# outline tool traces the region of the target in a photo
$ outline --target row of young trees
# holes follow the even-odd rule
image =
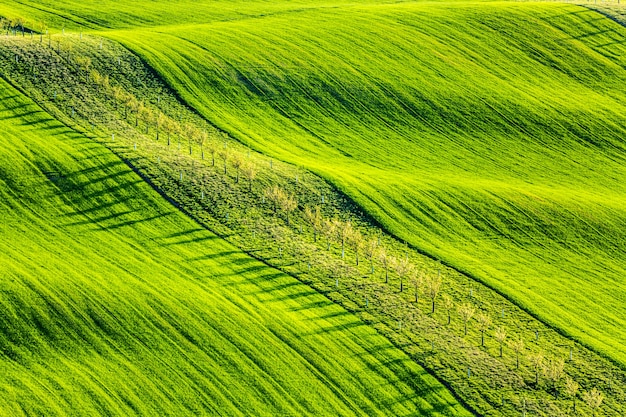
[[[355,266],[360,266],[362,256],[368,259],[370,274],[374,274],[377,266],[384,272],[384,283],[389,284],[391,278],[398,278],[400,294],[407,291],[407,283],[413,287],[415,303],[419,302],[422,293],[430,300],[430,312],[435,313],[438,299],[447,313],[447,324],[450,324],[455,312],[463,324],[464,335],[468,335],[468,325],[475,321],[480,334],[480,345],[484,347],[486,334],[491,330],[493,322],[489,315],[476,309],[472,303],[467,302],[456,305],[451,296],[442,292],[443,280],[439,271],[431,274],[421,270],[411,263],[407,254],[399,256],[381,244],[379,236],[362,232],[363,228],[356,226],[351,220],[341,220],[335,216],[325,216],[320,205],[299,204],[296,195],[277,185],[271,185],[262,191],[263,201],[269,203],[274,216],[283,215],[287,228],[292,226],[294,217],[298,217],[308,224],[312,231],[314,243],[322,244],[326,251],[331,251],[333,245],[339,245],[341,263],[345,262],[347,248],[353,253]],[[118,85],[113,85],[109,77],[94,69],[89,57],[77,56],[72,60],[78,65],[85,83],[90,83],[99,94],[103,94],[112,99],[116,110],[121,111],[126,122],[148,135],[152,134],[157,141],[166,138],[167,146],[171,146],[171,138],[177,138],[179,151],[181,142],[187,142],[190,156],[194,148],[199,149],[201,159],[205,160],[205,153],[211,157],[211,166],[215,167],[217,158],[221,161],[224,175],[231,168],[235,170],[235,183],[240,183],[240,173],[247,179],[249,192],[253,192],[253,183],[259,171],[259,165],[226,146],[225,138],[216,132],[197,128],[194,123],[185,123],[166,114],[158,106],[147,104]],[[551,383],[554,393],[564,374],[564,360],[546,359],[543,353],[534,353],[527,358],[535,373],[535,383],[539,385],[541,375]],[[517,369],[525,350],[524,341],[520,338],[509,340],[505,327],[500,326],[493,329],[493,337],[499,345],[499,356],[503,356],[504,347],[508,347],[515,355]],[[595,388],[580,395],[590,408],[597,409],[603,401],[603,395]],[[578,392],[578,383],[565,376],[564,393],[572,398],[574,402]]]
[[[396,256],[380,243],[380,238],[376,236],[366,236],[349,220],[341,220],[336,217],[325,217],[320,206],[303,205],[298,217],[302,218],[309,226],[312,232],[314,243],[321,243],[322,236],[325,251],[331,251],[333,244],[339,245],[341,262],[346,258],[346,249],[350,249],[354,256],[354,264],[359,267],[362,255],[368,260],[370,273],[374,275],[377,264],[383,271],[386,285],[394,275],[399,280],[399,293],[405,292],[407,283],[412,284],[415,303],[419,302],[420,297],[423,293],[430,301],[430,313],[435,313],[443,282],[440,272],[429,274],[420,270],[409,261],[408,255]],[[171,127],[162,127],[162,131],[168,135],[168,147],[170,144],[169,135],[185,133],[189,142],[189,154],[192,154],[192,143],[199,145],[201,150],[201,158],[204,159],[204,148],[211,156],[211,166],[216,166],[216,155],[223,163],[223,173],[227,175],[229,166],[235,170],[235,183],[239,183],[240,172],[246,177],[251,191],[253,182],[259,170],[258,166],[245,160],[239,153],[229,150],[228,146],[218,147],[216,141],[211,141],[203,148],[206,137],[193,141],[200,134],[189,125],[182,127],[170,118]],[[447,324],[450,325],[454,311],[463,323],[464,335],[468,335],[468,324],[474,320],[480,333],[480,346],[485,346],[485,334],[491,329],[493,321],[487,313],[480,311],[469,301],[456,306],[451,296],[443,293],[441,304],[447,315]],[[277,185],[272,185],[263,190],[263,201],[269,203],[274,216],[281,214],[287,227],[292,226],[292,219],[299,206],[296,195]],[[564,377],[564,359],[546,358],[542,352],[530,354],[527,359],[535,373],[535,385],[539,386],[541,375],[548,381],[555,395],[558,393],[557,387]],[[509,340],[505,327],[499,326],[493,330],[493,337],[499,345],[499,356],[503,357],[504,347],[508,347],[515,355],[516,368],[520,368],[520,359],[525,349],[523,338]],[[130,98],[114,93],[116,97],[135,114],[135,127],[140,121],[146,125],[145,134],[149,133],[150,116],[140,114],[146,109]],[[594,388],[589,391],[579,394],[591,410],[596,410],[602,405],[603,394]],[[580,385],[568,376],[565,376],[562,392],[572,399],[574,410]],[[159,140],[159,122],[154,122],[157,140]],[[100,81],[101,85],[106,88],[107,83]],[[96,82],[99,78],[92,77]]]
[[[144,134],[149,135],[152,131],[156,140],[165,138],[168,147],[172,145],[172,139],[176,138],[179,150],[182,142],[186,142],[189,155],[193,154],[194,146],[199,148],[200,158],[205,161],[206,155],[210,156],[212,166],[216,166],[216,160],[220,160],[223,168],[223,173],[227,174],[229,163],[235,171],[236,184],[240,182],[240,174],[248,181],[249,191],[252,191],[253,183],[257,176],[258,170],[257,166],[244,158],[240,153],[232,151],[227,145],[227,136],[213,129],[199,129],[195,123],[189,122],[185,123],[168,115],[157,106],[149,105],[143,100],[138,99],[134,94],[126,91],[119,85],[114,86],[107,75],[102,74],[92,67],[91,58],[77,55],[74,60],[84,75],[85,82],[92,83],[97,92],[110,97],[113,102],[116,111],[121,109],[123,113],[123,118],[136,128],[143,124]],[[277,195],[268,196],[284,209],[289,207],[294,198],[284,201],[278,190]],[[294,205],[290,210],[295,210]]]
[[[390,272],[395,273],[400,282],[399,293],[404,292],[404,281],[410,281],[414,284],[415,303],[419,301],[420,291],[423,288],[431,303],[431,313],[435,313],[436,303],[443,282],[439,271],[435,274],[425,274],[408,261],[408,256],[398,257],[391,255],[376,237],[365,238],[363,234],[348,221],[342,221],[336,218],[324,218],[320,206],[305,206],[302,212],[303,217],[310,226],[313,233],[313,241],[317,243],[320,233],[326,240],[326,250],[330,250],[333,242],[341,245],[341,259],[345,259],[345,248],[350,246],[355,256],[355,264],[359,266],[359,254],[363,251],[370,264],[370,273],[374,274],[376,260],[384,270],[385,283],[389,283]],[[574,412],[576,408],[576,400],[580,385],[564,373],[565,360],[561,358],[547,358],[542,351],[529,354],[527,358],[535,374],[535,385],[539,387],[541,375],[549,382],[551,390],[557,395],[559,383],[564,379],[564,383],[561,391],[572,400]],[[464,335],[468,335],[468,323],[474,318],[480,333],[480,345],[484,348],[486,332],[492,327],[493,321],[487,313],[480,311],[469,301],[456,306],[451,296],[443,293],[442,304],[447,314],[447,324],[451,324],[452,312],[456,311],[464,326]],[[493,336],[499,346],[499,356],[502,357],[505,345],[515,354],[516,368],[520,368],[520,358],[525,350],[525,344],[522,338],[508,340],[506,328],[499,326],[494,329]],[[272,201],[274,212],[280,209],[285,213],[287,226],[289,223],[289,214],[297,207],[297,203],[291,195],[276,186],[272,186],[264,194]],[[601,405],[605,396],[598,390],[594,388],[581,394],[581,397],[591,410],[597,410]]]

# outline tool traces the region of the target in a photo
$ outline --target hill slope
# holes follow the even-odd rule
[[[85,6],[68,1],[54,2],[57,12],[53,17],[45,3],[9,2],[4,8],[80,28],[143,28],[104,33],[142,55],[187,101],[218,126],[267,154],[306,166],[334,182],[399,237],[483,281],[563,331],[626,365],[626,332],[623,277],[626,270],[624,162],[624,80],[624,27],[579,6],[544,3],[451,2],[384,4],[334,4],[250,2],[195,3],[193,8],[161,2],[119,7],[109,0]]]
[[[201,228],[170,206],[109,151],[60,125],[0,80],[0,314],[0,415],[187,415],[208,414],[231,415],[468,415],[442,386],[370,328],[297,281],[260,264]]]
[[[624,141],[625,112],[624,27],[585,9],[571,5],[490,3],[411,4],[350,6],[288,13],[257,19],[112,32],[106,34],[141,54],[190,103],[211,121],[245,142],[269,154],[307,167],[333,181],[395,234],[423,250],[488,283],[556,327],[626,365],[626,332],[623,277],[626,267]]]

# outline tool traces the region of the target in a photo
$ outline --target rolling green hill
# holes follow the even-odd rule
[[[390,231],[420,249],[485,282],[557,328],[625,365],[626,330],[624,295],[625,249],[624,118],[624,27],[580,6],[546,3],[466,3],[337,4],[333,9],[319,5],[245,2],[222,7],[196,5],[193,19],[182,13],[152,14],[158,3],[150,3],[145,10],[115,9],[107,1],[86,7],[65,1],[59,7],[97,27],[134,28],[102,33],[138,52],[194,107],[212,122],[246,143],[269,154],[306,167],[326,177],[358,202]]]
[[[445,389],[374,330],[298,281],[261,264],[202,228],[176,210],[107,149],[61,125],[4,82],[0,81],[0,322],[0,415],[306,415],[468,415]]]
[[[145,59],[182,98],[212,123],[248,145],[274,157],[303,166],[331,181],[394,234],[422,251],[491,286],[561,332],[626,366],[625,286],[626,256],[625,130],[626,28],[584,7],[556,3],[444,2],[377,4],[368,2],[323,4],[310,2],[144,2],[121,6],[113,2],[9,2],[0,8],[0,14],[32,16],[49,22],[56,29],[83,30],[118,41]]]

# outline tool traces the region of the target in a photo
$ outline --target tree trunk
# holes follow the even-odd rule
[[[448,313],[448,320],[447,324],[450,325],[451,321],[451,315],[449,310]]]
[[[500,357],[504,356],[503,355],[503,346],[504,345],[500,344]]]
[[[435,312],[435,301],[433,298],[432,303],[432,309],[431,313],[434,314]]]
[[[484,347],[484,331],[481,331],[481,347]]]
[[[403,290],[403,280],[401,277],[400,282],[401,280],[400,285],[400,291],[402,294]]]
[[[464,334],[467,335],[467,321],[465,321],[464,324]]]
[[[388,283],[388,268],[386,264],[385,267],[385,279],[386,277],[385,283]]]

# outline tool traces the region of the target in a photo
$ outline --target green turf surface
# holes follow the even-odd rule
[[[199,144],[193,144],[190,154],[187,141],[189,133],[172,135],[169,147],[164,131],[157,140],[154,122],[136,124],[136,113],[126,117],[127,110],[115,95],[115,87],[121,86],[167,114],[213,132],[191,109],[185,108],[140,59],[110,40],[100,43],[98,37],[66,34],[53,36],[53,47],[19,36],[0,37],[0,72],[54,117],[91,137],[130,164],[186,213],[254,257],[291,274],[361,318],[391,340],[414,360],[431,371],[480,415],[518,415],[525,406],[528,414],[552,417],[568,415],[572,408],[572,399],[565,388],[568,377],[579,383],[581,393],[597,387],[604,393],[601,415],[624,416],[626,377],[623,369],[563,336],[474,280],[406,247],[404,243],[382,233],[363,216],[362,211],[322,180],[298,167],[276,161],[271,168],[268,156],[260,155],[228,139],[230,154],[226,175],[219,155],[214,167],[209,153],[202,159]],[[396,257],[408,257],[420,274],[442,273],[444,294],[439,294],[436,313],[432,314],[427,285],[418,288],[419,302],[415,302],[414,279],[408,278],[403,292],[399,292],[399,280],[393,267],[387,284],[382,263],[375,260],[373,273],[369,261],[360,250],[360,266],[356,268],[354,248],[349,240],[345,265],[341,259],[340,243],[334,241],[329,251],[324,237],[315,244],[313,235],[300,209],[290,214],[291,225],[287,226],[284,215],[275,215],[271,204],[262,201],[264,192],[272,183],[296,195],[300,206],[317,206],[324,194],[326,202],[321,205],[324,217],[348,219],[365,235],[381,237],[381,245]],[[469,320],[467,336],[456,306],[468,302],[494,321],[485,334],[485,346],[481,346],[478,320]],[[564,373],[555,385],[548,374],[540,372],[539,379],[529,357],[536,353],[545,355],[544,366],[557,359],[564,359]],[[246,177],[237,183],[234,164],[237,159],[254,163],[259,170],[251,191]],[[109,75],[109,83],[88,81],[84,68],[76,68],[76,62],[84,62],[90,57],[92,69]],[[520,338],[526,343],[520,355],[520,367],[516,368],[516,356],[507,342]],[[495,335],[496,327],[507,331],[502,356]],[[223,134],[211,133],[211,142],[217,141],[221,149]],[[446,307],[443,295],[451,296],[453,307]],[[467,367],[472,375],[468,384]],[[578,412],[588,411],[581,404]],[[53,100],[53,91],[60,93]],[[449,310],[451,321],[446,323]]]
[[[624,29],[612,21],[577,6],[553,4],[451,4],[360,6],[288,14],[231,22],[108,33],[142,55],[202,114],[240,139],[274,156],[309,167],[337,184],[399,237],[485,281],[557,327],[625,364],[626,331],[623,276],[626,268],[624,135],[625,117]]]
[[[334,182],[399,237],[491,285],[556,327],[626,365],[626,313],[624,277],[626,262],[624,161],[625,109],[625,29],[605,17],[578,6],[550,3],[447,2],[390,4],[336,3],[334,8],[308,3],[248,2],[196,3],[192,18],[187,8],[146,1],[143,8],[103,2],[93,3],[55,2],[59,15],[71,14],[93,22],[86,26],[128,29],[104,33],[142,55],[184,98],[210,120],[243,141],[274,156],[308,167]],[[153,11],[165,6],[162,15]]]
[[[296,280],[263,265],[204,230],[172,207],[109,151],[61,125],[0,80],[0,321],[0,415],[317,415],[468,415],[443,387],[375,331]]]

